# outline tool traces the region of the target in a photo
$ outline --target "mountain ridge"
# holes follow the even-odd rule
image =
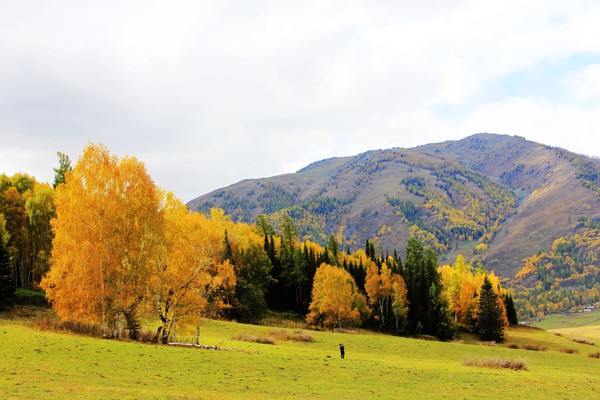
[[[580,218],[599,219],[600,177],[600,160],[530,141],[518,136],[479,133],[459,140],[427,144],[411,148],[397,148],[367,151],[353,156],[337,157],[316,161],[294,173],[259,179],[247,179],[199,197],[187,203],[190,209],[206,212],[212,207],[222,208],[235,220],[254,223],[259,214],[265,214],[275,227],[283,212],[289,214],[296,221],[299,237],[323,243],[333,233],[342,246],[355,249],[374,239],[382,253],[404,248],[409,236],[415,236],[437,250],[442,261],[450,262],[458,252],[504,277],[513,278],[521,268],[524,259],[541,250],[550,248],[555,239],[575,233],[574,223]]]

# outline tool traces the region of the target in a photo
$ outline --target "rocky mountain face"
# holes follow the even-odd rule
[[[462,140],[431,144],[408,149],[400,148],[370,151],[351,157],[334,158],[316,162],[295,173],[260,179],[246,180],[197,198],[187,204],[190,209],[206,212],[213,207],[223,208],[234,220],[253,223],[261,213],[275,228],[285,212],[293,218],[299,237],[323,243],[333,233],[343,248],[354,250],[364,246],[366,240],[375,240],[381,253],[403,252],[409,237],[413,236],[437,250],[442,262],[453,262],[459,252],[473,262],[482,262],[485,267],[504,277],[513,278],[523,265],[524,259],[551,247],[556,239],[577,234],[582,228],[581,220],[600,220],[600,160],[587,157],[513,136],[490,134],[477,134]]]

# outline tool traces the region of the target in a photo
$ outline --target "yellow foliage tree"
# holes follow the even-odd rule
[[[487,276],[491,284],[494,291],[498,297],[498,304],[502,311],[502,318],[505,326],[509,325],[507,317],[506,308],[503,299],[506,291],[501,287],[499,277],[492,273],[489,274],[482,269],[476,269],[472,266],[467,264],[463,256],[459,254],[454,265],[445,265],[438,268],[441,276],[445,295],[449,303],[449,308],[454,316],[455,322],[470,328],[475,328],[477,315],[479,310],[479,294],[485,278]]]
[[[120,160],[110,154],[105,146],[89,144],[71,173],[67,173],[67,183],[58,186],[56,194],[56,217],[53,221],[54,236],[50,270],[40,284],[60,317],[65,320],[101,324],[103,329],[112,329],[111,335],[117,335],[123,325],[135,325],[136,314],[145,297],[152,264],[156,261],[162,226],[158,191],[142,164],[134,158],[126,157]]]
[[[306,318],[307,322],[313,324],[319,324],[328,328],[354,326],[359,326],[363,318],[369,315],[365,297],[358,290],[353,278],[347,271],[342,268],[323,263],[317,270],[315,274],[312,292],[312,300],[309,306],[309,313]]]
[[[233,268],[228,261],[220,262],[222,258],[221,246],[223,235],[218,225],[201,214],[188,211],[183,203],[169,193],[165,197],[163,210],[164,216],[164,239],[158,262],[150,283],[150,289],[161,325],[158,329],[156,340],[166,344],[180,320],[195,320],[199,325],[199,318],[209,313],[213,315],[228,305],[223,301],[236,284]],[[199,329],[197,339],[199,342]]]

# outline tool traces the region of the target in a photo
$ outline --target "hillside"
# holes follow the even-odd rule
[[[571,236],[581,231],[581,224],[575,225],[581,217],[595,220],[600,218],[600,161],[514,136],[490,134],[477,134],[461,140],[426,145],[408,149],[399,148],[370,151],[351,157],[335,158],[316,162],[295,173],[267,178],[246,180],[200,197],[188,203],[188,208],[205,212],[212,207],[221,207],[236,220],[254,222],[259,214],[265,214],[276,227],[281,213],[289,213],[294,220],[300,236],[323,243],[330,234],[335,234],[342,246],[353,250],[363,246],[367,239],[376,239],[381,253],[404,250],[408,237],[415,236],[425,243],[437,249],[441,261],[452,261],[459,252],[472,261],[479,261],[501,276],[513,278],[523,265],[523,260],[541,250],[549,249],[557,238]]]

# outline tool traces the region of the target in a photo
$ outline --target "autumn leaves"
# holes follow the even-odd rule
[[[166,341],[177,319],[192,315],[201,316],[211,302],[219,308],[222,304],[221,296],[235,286],[235,277],[231,265],[216,262],[223,235],[208,225],[206,217],[188,212],[184,205],[170,194],[166,194],[156,187],[141,162],[132,157],[116,158],[102,145],[89,145],[73,170],[67,174],[66,183],[58,187],[56,193],[56,218],[53,222],[54,237],[52,256],[52,267],[40,284],[59,316],[65,320],[99,324],[111,335],[117,335],[124,325],[145,310],[155,309],[161,321],[161,340]]]
[[[296,244],[293,223],[289,216],[282,221],[281,236],[275,241],[270,227],[261,230],[243,223],[235,223],[219,209],[213,209],[209,216],[190,211],[180,200],[156,187],[141,162],[132,157],[116,158],[102,145],[89,145],[72,171],[66,172],[65,183],[57,185],[55,197],[56,217],[52,222],[54,236],[50,270],[40,284],[58,314],[64,320],[100,325],[108,336],[119,337],[125,329],[133,339],[137,336],[141,317],[159,320],[155,341],[166,342],[170,340],[179,323],[195,324],[198,342],[201,318],[217,316],[227,309],[229,317],[258,320],[268,307],[296,304],[297,312],[307,312],[307,323],[330,328],[367,326],[395,334],[430,335],[443,339],[450,339],[455,331],[450,312],[460,324],[473,326],[477,318],[477,297],[484,275],[483,271],[475,272],[460,259],[456,268],[445,267],[438,269],[436,252],[424,249],[416,239],[409,239],[404,266],[398,256],[378,259],[371,244],[367,243],[368,251],[340,252],[333,236],[325,249],[306,240],[303,247]],[[500,291],[497,278],[491,276],[494,289]],[[266,294],[272,290],[269,305]]]

